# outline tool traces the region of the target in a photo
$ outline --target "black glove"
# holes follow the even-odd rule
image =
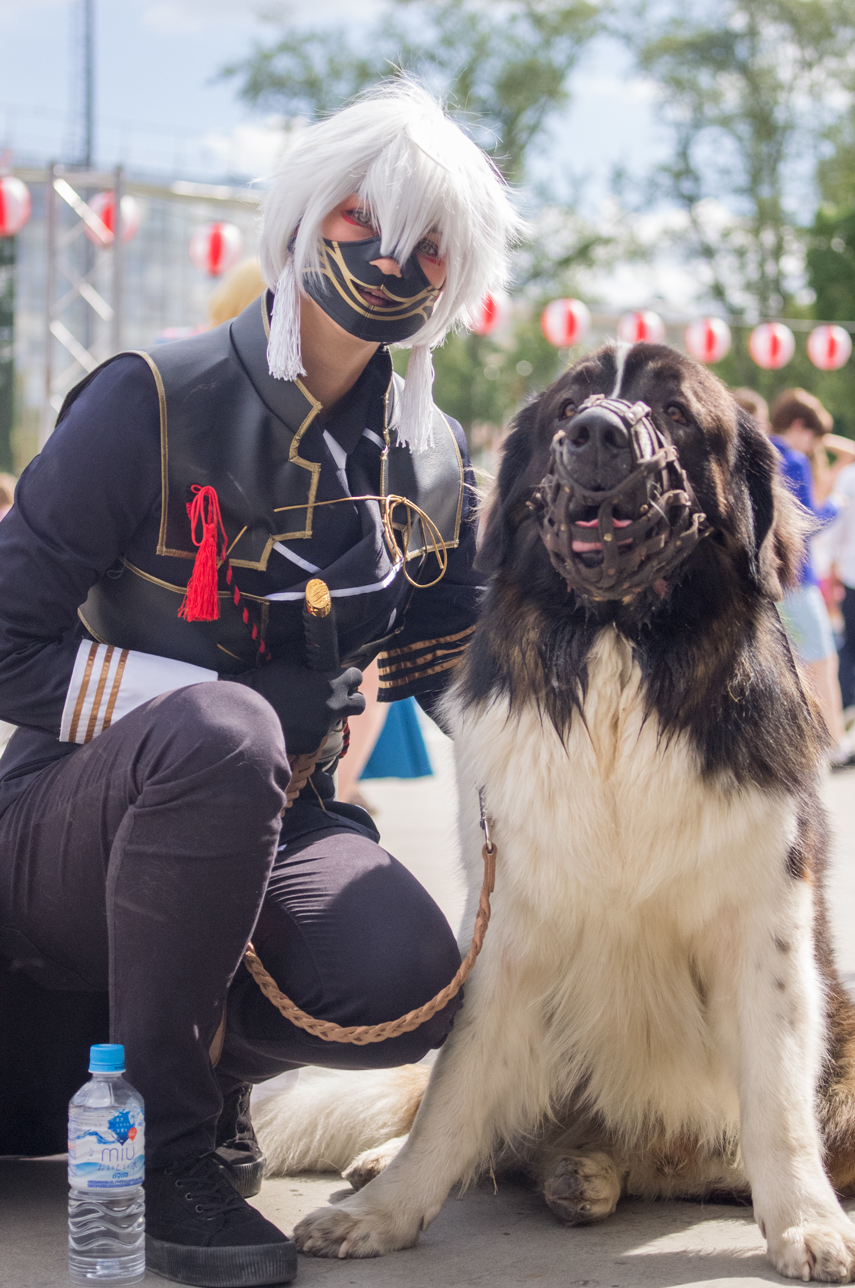
[[[322,671],[313,671],[301,666],[274,660],[257,669],[235,676],[222,677],[248,686],[267,699],[278,715],[284,732],[287,752],[291,755],[315,752],[330,731],[346,717],[361,714],[365,709],[365,697],[357,690],[363,679],[362,671],[354,667]]]

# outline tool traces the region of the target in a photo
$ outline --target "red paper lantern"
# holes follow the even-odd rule
[[[18,233],[26,224],[31,214],[32,204],[28,188],[20,179],[11,175],[1,175],[0,180],[0,237],[12,236]]]
[[[795,351],[795,341],[792,331],[781,322],[770,322],[759,325],[752,330],[749,340],[749,353],[755,363],[763,369],[780,369],[791,360]]]
[[[684,336],[685,347],[690,354],[699,361],[710,364],[718,363],[729,351],[731,346],[731,332],[726,322],[719,317],[704,317],[692,322],[686,329]]]
[[[501,327],[508,318],[510,311],[510,301],[506,293],[497,291],[485,296],[473,314],[469,329],[475,334],[481,336],[486,336]]]
[[[105,248],[111,245],[114,239],[116,207],[115,192],[107,191],[96,194],[87,203],[104,225],[108,236],[103,236],[88,224],[84,224],[84,232],[88,239],[99,248]],[[141,214],[139,204],[133,196],[126,194],[121,197],[121,244],[129,242],[137,235],[141,221]]]
[[[237,263],[243,253],[244,241],[243,236],[238,227],[231,223],[213,222],[196,229],[191,236],[189,251],[191,259],[195,267],[213,277],[221,276]]]
[[[642,310],[624,314],[619,320],[617,328],[617,335],[620,340],[630,344],[645,342],[657,344],[662,343],[665,338],[665,325],[658,314],[650,310]]]
[[[811,331],[807,340],[807,353],[813,365],[822,370],[837,370],[845,365],[852,353],[852,341],[849,333],[842,327],[835,325],[821,325]]]
[[[541,316],[541,327],[544,337],[557,348],[572,346],[581,340],[589,328],[591,320],[590,312],[583,302],[572,298],[563,298],[551,301],[544,310]]]

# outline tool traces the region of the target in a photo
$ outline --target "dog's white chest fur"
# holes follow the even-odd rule
[[[737,1124],[736,1087],[723,1068],[712,1030],[726,1020],[733,947],[730,929],[751,910],[778,908],[786,880],[784,860],[795,829],[793,803],[752,788],[725,791],[703,780],[693,751],[682,736],[666,741],[654,716],[645,720],[640,671],[625,640],[610,628],[601,632],[591,653],[584,719],[575,718],[565,744],[533,705],[510,713],[502,700],[474,712],[458,710],[456,745],[468,863],[480,852],[471,815],[476,786],[483,788],[499,849],[494,916],[473,986],[485,1000],[497,990],[540,1013],[552,1103],[579,1097],[628,1140],[642,1133],[673,1135],[689,1129],[707,1141]],[[770,932],[757,938],[773,952]]]

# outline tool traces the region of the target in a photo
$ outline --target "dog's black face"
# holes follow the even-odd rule
[[[658,436],[676,449],[678,460],[719,552],[725,552],[737,578],[756,592],[777,600],[797,570],[802,534],[796,511],[778,482],[778,455],[750,418],[740,411],[723,385],[699,364],[667,347],[639,344],[627,353],[617,396],[626,404],[645,403]],[[612,491],[633,475],[637,465],[628,434],[611,413],[594,407],[578,412],[593,395],[609,396],[614,391],[618,372],[616,351],[607,347],[577,363],[519,415],[506,444],[498,488],[482,545],[480,567],[531,584],[539,597],[549,586],[554,595],[563,594],[562,579],[544,557],[531,504],[551,464],[567,472],[574,482],[593,493]],[[576,582],[566,607],[582,605],[600,620],[616,620],[627,627],[648,620],[692,569],[710,565],[710,555],[689,541],[668,577],[660,576],[654,559],[645,585],[643,562],[640,570],[641,594],[588,597]],[[638,489],[615,507],[619,524],[637,523],[646,496]],[[594,531],[590,542],[573,542],[579,563],[589,569],[603,560]],[[592,523],[595,511],[585,517],[581,512],[570,517]]]
[[[518,415],[506,442],[498,480],[483,530],[477,566],[491,576],[481,623],[462,666],[461,694],[474,703],[502,693],[511,701],[535,701],[560,733],[583,707],[588,683],[588,654],[599,630],[612,624],[630,641],[642,675],[647,708],[666,735],[690,732],[705,770],[794,788],[809,756],[819,756],[823,736],[787,645],[774,602],[796,581],[804,549],[805,516],[782,483],[777,452],[751,418],[738,408],[725,387],[700,364],[667,347],[639,344],[627,353],[618,391],[616,351],[606,347],[579,362]],[[615,391],[626,404],[645,403],[658,441],[673,446],[706,530],[664,570],[642,550],[634,592],[611,598],[588,594],[582,577],[572,576],[546,545],[538,490],[552,463],[557,434],[568,482],[604,495],[631,475],[636,462],[623,436],[601,422],[593,435],[573,433],[587,423],[577,410],[594,395],[610,396]],[[565,547],[563,557],[579,556],[589,574],[598,562],[597,539],[584,540],[584,526]],[[644,498],[640,495],[614,514],[627,525],[609,527],[615,542],[631,532]],[[570,511],[570,526],[581,516]]]

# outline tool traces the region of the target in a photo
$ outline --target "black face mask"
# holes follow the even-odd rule
[[[431,316],[440,288],[433,288],[420,266],[415,250],[401,267],[401,277],[384,273],[370,262],[382,258],[380,236],[353,242],[341,242],[321,239],[319,244],[320,274],[309,272],[304,274],[303,284],[307,294],[336,322],[351,335],[367,341],[389,344],[406,340],[420,330]],[[359,287],[384,294],[390,302],[387,306],[373,307],[360,294]]]

